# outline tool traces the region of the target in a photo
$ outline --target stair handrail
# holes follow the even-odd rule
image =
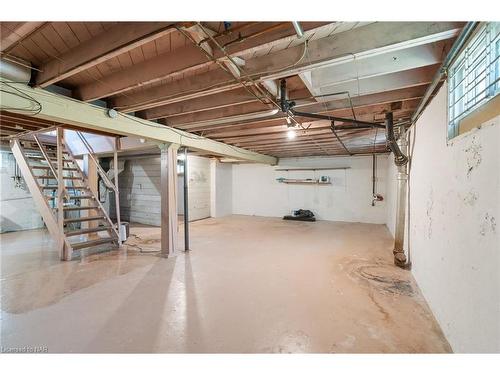
[[[76,131],[76,132],[82,141],[88,152],[89,157],[91,158],[94,163],[99,174],[100,174],[104,181],[106,185],[110,188],[116,193],[117,191],[115,184],[111,182],[111,181],[96,159],[94,154],[94,150],[93,149],[84,136],[80,131]]]

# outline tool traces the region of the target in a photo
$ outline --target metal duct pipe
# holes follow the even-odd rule
[[[298,38],[302,38],[304,35],[303,29],[298,21],[292,21],[292,23]]]
[[[398,172],[397,179],[398,183],[397,194],[396,220],[395,239],[393,252],[395,265],[402,268],[406,268],[410,266],[407,262],[407,258],[404,251],[404,240],[405,228],[406,210],[407,188],[408,174],[407,163],[398,165]],[[402,133],[398,140],[398,150],[403,150],[408,154],[408,144],[406,138],[406,133]],[[407,156],[403,155],[407,159]]]
[[[394,161],[397,166],[402,166],[408,164],[408,159],[406,155],[402,153],[398,145],[394,133],[393,114],[393,112],[386,113],[386,135],[388,146],[393,153],[395,157]]]
[[[9,59],[2,58],[0,61],[0,76],[7,80],[12,81],[18,83],[22,83],[29,84],[31,77],[31,69],[27,65],[15,63],[15,62]]]

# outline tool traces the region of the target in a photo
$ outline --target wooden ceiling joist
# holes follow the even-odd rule
[[[5,107],[12,108],[18,108],[25,111],[31,105],[40,105],[39,111],[34,117],[55,121],[89,130],[94,130],[119,135],[149,139],[161,143],[173,143],[194,149],[206,151],[218,155],[227,156],[250,161],[267,164],[277,164],[276,158],[256,153],[182,131],[149,121],[125,115],[120,115],[114,118],[108,116],[106,109],[79,102],[38,88],[33,88],[17,83],[8,83],[18,91],[13,93],[7,90],[0,92],[0,100]],[[4,79],[0,78],[0,83],[4,83]]]
[[[198,69],[212,63],[202,51],[195,45],[189,44],[189,45],[169,53],[163,54],[157,57],[135,65],[128,69],[123,70],[110,75],[96,82],[93,82],[78,88],[76,92],[77,97],[84,101],[89,101],[119,94],[148,83],[153,83],[167,78],[173,75],[187,72],[194,69]],[[249,52],[252,48],[256,48],[261,45],[262,39],[255,38],[249,40],[245,43],[237,43],[232,46],[231,51],[231,55],[243,54]],[[220,50],[214,50],[214,58],[221,59],[225,58]],[[279,40],[279,34],[272,34],[273,41]],[[294,35],[293,27],[289,29],[287,35]],[[117,106],[124,107],[127,105],[118,102]],[[316,23],[312,23],[311,28],[318,27]],[[267,41],[270,37],[265,36]]]
[[[336,121],[337,136],[332,133],[330,121],[295,115],[295,138],[289,139],[286,115],[278,108],[280,79],[287,79],[287,99],[294,101],[296,111],[384,124],[386,112],[392,112],[396,122],[409,122],[439,67],[465,23],[459,22],[333,22],[300,22],[306,36],[298,39],[291,22],[236,22],[228,29],[220,22],[125,22],[93,22],[1,23],[3,41],[8,39],[9,56],[27,61],[40,70],[34,77],[36,85],[43,87],[53,84],[67,88],[74,99],[51,94],[41,89],[22,88],[42,104],[42,111],[34,117],[6,112],[0,112],[1,134],[37,129],[55,123],[106,134],[112,133],[150,139],[154,142],[179,143],[205,155],[224,155],[241,160],[275,163],[275,157],[356,154],[385,152],[385,131],[381,129],[354,129],[349,121]],[[73,99],[87,101],[104,99],[108,107],[118,110],[117,118],[108,117],[106,109],[86,105]],[[2,107],[23,101],[25,108],[29,99],[12,96],[2,91]]]
[[[408,24],[396,22],[392,23],[376,23],[310,42],[306,51],[302,45],[255,58],[246,61],[244,68],[245,75],[251,76],[258,80],[266,80],[271,76],[275,78],[286,77],[310,69],[315,66],[326,66],[345,61],[349,61],[354,53],[361,56],[401,49],[418,43],[423,44],[448,39],[457,34],[461,27],[461,23],[433,23],[425,22]],[[125,74],[125,70],[120,76],[121,83],[114,83],[109,80],[104,83],[93,83],[85,87],[80,88],[78,98],[88,100],[114,95],[138,86],[136,82],[151,82],[165,78],[165,71],[168,67],[159,68],[155,65],[166,64],[159,59],[157,61],[149,60],[148,65],[144,64],[140,69],[145,71],[147,76],[140,79],[132,74]],[[166,104],[162,99],[169,95],[169,89],[153,88],[139,93],[114,98],[113,103],[115,107],[127,109],[150,108],[156,105]],[[228,81],[228,75],[222,75],[217,79],[213,79],[211,84],[218,87],[218,90],[224,90],[224,86]],[[136,103],[146,103],[147,107],[137,107]],[[110,91],[109,87],[121,87],[121,89]],[[176,58],[183,58],[183,54],[179,53]],[[230,84],[234,86],[234,80],[229,80]],[[157,71],[163,69],[163,74]]]
[[[0,49],[3,53],[7,53],[25,38],[35,32],[46,23],[44,22],[2,22],[0,25],[0,33],[1,37],[0,44]]]
[[[57,56],[40,67],[40,71],[37,75],[36,80],[36,86],[45,87],[97,65],[121,54],[131,50],[149,42],[164,36],[176,30],[173,24],[169,22],[124,22],[118,24],[110,29],[68,51],[60,56]]]
[[[240,88],[217,95],[212,95],[162,106],[149,109],[136,113],[139,117],[151,120],[175,116],[186,115],[203,111],[220,109],[237,105],[241,105],[257,101],[258,99],[243,88]]]

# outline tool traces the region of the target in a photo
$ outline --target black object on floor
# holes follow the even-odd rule
[[[309,210],[304,210],[300,209],[293,212],[293,215],[286,215],[282,218],[285,220],[304,221],[312,222],[316,221],[316,220],[313,213]]]

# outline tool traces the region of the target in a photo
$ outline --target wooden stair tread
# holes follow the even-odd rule
[[[92,195],[71,195],[67,197],[70,199],[94,199],[94,196]],[[56,199],[58,198],[55,196],[46,196],[46,198],[51,199],[49,200]]]
[[[38,179],[56,179],[56,177],[52,175],[37,175],[39,176],[34,176]],[[84,178],[83,177],[73,176],[63,176],[63,179],[72,180],[84,180]]]
[[[91,247],[107,243],[110,243],[115,241],[115,239],[111,237],[107,238],[105,238],[94,240],[83,242],[71,244],[71,245],[74,250],[78,250],[84,248]]]
[[[89,190],[91,189],[87,186],[66,186],[66,189],[69,190],[73,189],[74,190]],[[47,190],[53,189],[57,190],[58,189],[58,185],[41,185],[39,186],[43,189],[49,189]]]
[[[73,211],[84,210],[99,209],[99,206],[80,206],[70,207],[66,206],[62,208],[64,209],[62,210],[67,211]],[[58,209],[56,208],[55,208],[56,210]]]
[[[69,237],[79,235],[93,233],[104,231],[106,231],[112,229],[110,226],[98,226],[100,227],[76,230],[65,232],[65,236]]]
[[[50,167],[48,166],[31,166],[32,169],[39,169],[50,170]],[[68,167],[64,167],[63,170],[68,171],[78,171],[78,168]]]
[[[102,215],[97,215],[99,216],[91,216],[76,218],[66,219],[65,218],[64,223],[72,223],[88,221],[100,220],[104,220],[106,216]]]
[[[23,151],[26,151],[26,153],[41,153],[41,150],[37,148],[27,148],[23,147]],[[47,150],[43,150],[47,153],[51,153],[52,154],[57,153],[57,150],[51,150],[45,149]],[[66,151],[63,151],[63,154],[69,155],[70,154]]]
[[[46,160],[44,156],[38,156],[32,155],[34,156],[27,155],[26,157],[29,159],[41,160],[44,161]],[[63,162],[69,163],[74,161],[71,159],[63,158]],[[56,161],[57,161],[57,158],[49,157],[49,160]]]

